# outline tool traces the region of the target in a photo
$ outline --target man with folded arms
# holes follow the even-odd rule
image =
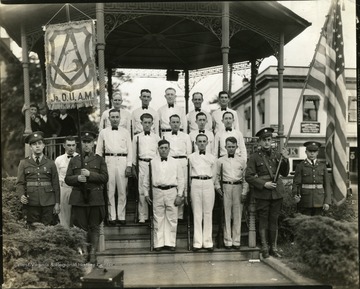
[[[104,156],[109,172],[108,193],[110,217],[109,224],[114,226],[118,221],[122,226],[126,224],[125,218],[126,212],[126,191],[128,179],[132,174],[132,145],[129,131],[119,125],[120,121],[120,111],[116,109],[109,110],[109,118],[110,126],[100,131],[98,138],[96,150],[97,155]],[[115,205],[115,188],[117,188],[118,194],[118,201]],[[117,209],[117,217],[116,214],[116,207]]]
[[[150,161],[151,167],[152,180],[150,184],[149,170],[145,175],[144,182],[144,192],[146,201],[151,205],[151,202],[153,204],[154,226],[154,250],[159,251],[166,246],[170,251],[175,251],[178,219],[178,209],[179,199],[183,198],[184,185],[185,185],[182,167],[176,160],[169,156],[170,144],[168,141],[163,139],[158,142],[158,149],[160,157],[157,157]],[[150,185],[152,188],[153,195],[151,201],[149,194]]]

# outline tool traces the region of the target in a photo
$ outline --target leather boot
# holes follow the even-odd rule
[[[271,247],[269,252],[271,256],[278,258],[282,258],[282,257],[277,248],[278,230],[274,230],[276,231],[270,231]]]
[[[269,251],[267,243],[267,239],[266,234],[267,236],[267,231],[266,229],[262,229],[258,232],[260,233],[261,243],[261,249],[262,257],[264,258],[268,258],[269,256]]]
[[[90,232],[90,241],[91,245],[89,261],[92,264],[97,264],[96,253],[98,247],[99,241],[99,234],[96,232]]]

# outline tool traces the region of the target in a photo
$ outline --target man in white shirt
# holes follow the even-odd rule
[[[192,152],[191,140],[189,135],[183,132],[179,131],[181,124],[179,115],[174,115],[170,116],[170,120],[171,132],[168,134],[164,135],[164,139],[170,142],[170,156],[174,158],[181,166],[183,170],[183,174],[186,180],[187,174],[187,158]],[[183,218],[184,206],[182,203],[178,210],[178,218],[182,220]],[[185,186],[185,193],[184,191],[185,199],[187,196],[187,189]]]
[[[198,151],[198,147],[195,144],[197,135],[201,134],[205,134],[208,138],[208,144],[206,147],[206,152],[209,153],[214,154],[213,150],[214,148],[214,135],[212,131],[206,129],[206,125],[208,124],[208,120],[207,116],[204,112],[200,112],[196,114],[196,123],[198,127],[198,129],[196,130],[192,130],[189,135],[192,143],[192,150],[194,151]]]
[[[119,125],[120,121],[120,111],[116,109],[109,110],[109,121],[111,125],[100,131],[98,138],[96,150],[96,154],[104,157],[107,165],[109,177],[108,186],[109,210],[110,216],[109,225],[115,225],[117,219],[120,224],[125,225],[126,223],[125,219],[126,209],[126,191],[128,179],[132,174],[132,155],[133,157],[131,139],[129,131]],[[118,201],[115,205],[115,185],[118,192]]]
[[[169,121],[170,116],[176,114],[180,116],[181,121],[181,125],[180,130],[186,133],[187,133],[187,123],[185,114],[184,109],[179,107],[175,106],[176,98],[176,90],[173,88],[167,88],[165,91],[165,96],[167,103],[167,104],[159,108],[158,110],[160,125],[160,130],[159,132],[161,137],[170,133],[171,129]]]
[[[142,89],[140,93],[140,97],[142,104],[142,106],[136,109],[132,112],[132,130],[133,136],[134,136],[143,131],[142,121],[140,120],[141,116],[145,113],[152,115],[153,120],[153,124],[151,128],[151,131],[159,135],[159,117],[157,111],[152,108],[149,106],[150,102],[152,99],[151,95],[151,91],[147,89]]]
[[[229,94],[225,91],[220,91],[218,95],[218,102],[220,106],[220,108],[216,110],[212,113],[212,116],[214,124],[214,134],[223,129],[224,129],[224,125],[222,121],[224,112],[232,112],[234,119],[233,128],[237,130],[240,130],[239,123],[236,111],[229,108],[228,109],[229,100],[230,102]]]
[[[170,148],[170,143],[166,140],[160,140],[158,144],[158,149],[160,157],[156,157],[151,161],[152,183],[150,183],[149,176],[149,170],[145,176],[144,183],[145,190],[144,191],[146,201],[151,205],[151,202],[153,204],[154,226],[154,251],[160,251],[165,245],[170,251],[175,251],[176,241],[178,208],[174,205],[177,198],[182,198],[185,184],[184,180],[183,171],[180,165],[176,160],[169,156]],[[151,184],[153,188],[153,195],[151,200],[148,192]]]
[[[201,109],[201,108],[203,101],[203,94],[200,92],[195,92],[192,97],[192,101],[194,105],[194,110],[193,110],[186,115],[187,120],[188,124],[188,133],[190,133],[195,130],[195,131],[198,130],[198,125],[196,121],[196,115],[200,112],[204,112],[208,120],[205,126],[205,129],[212,131],[212,127],[213,123],[212,118],[210,113]]]
[[[144,177],[148,174],[149,166],[149,162],[157,156],[158,152],[158,142],[160,141],[160,137],[151,130],[153,126],[153,116],[149,113],[144,113],[141,117],[141,122],[143,129],[143,131],[136,135],[133,139],[133,167],[136,173],[138,180],[139,201],[138,205],[139,219],[139,223],[145,223],[149,216],[148,208],[148,204],[145,200],[145,195],[149,195],[149,193],[145,194],[145,188],[143,185],[144,181]],[[137,163],[139,167],[136,168]]]
[[[194,221],[193,251],[197,251],[204,248],[210,252],[213,252],[212,228],[212,214],[215,200],[214,185],[216,174],[216,157],[211,154],[206,153],[206,148],[208,141],[207,136],[203,134],[199,134],[196,138],[196,144],[198,147],[198,151],[193,153],[189,156],[189,160],[191,181],[191,199]]]
[[[112,105],[113,107],[108,109],[104,111],[101,117],[99,125],[99,131],[107,127],[111,127],[111,124],[109,120],[109,111],[112,109],[116,109],[120,111],[120,126],[126,129],[130,132],[131,130],[131,116],[130,112],[125,109],[121,107],[123,100],[122,95],[120,91],[115,91],[112,97]]]
[[[78,154],[76,151],[76,142],[73,136],[66,137],[63,146],[64,150],[65,148],[65,153],[59,156],[55,160],[55,164],[58,172],[60,184],[60,211],[59,216],[60,224],[66,228],[70,228],[71,206],[69,203],[69,199],[71,194],[72,188],[65,183],[65,178],[69,163],[72,158]]]
[[[214,146],[214,152],[218,157],[223,156],[227,154],[227,151],[225,147],[225,140],[229,137],[231,136],[236,138],[238,146],[235,153],[241,157],[246,163],[247,159],[247,152],[243,136],[241,132],[239,130],[233,129],[234,116],[232,112],[225,112],[223,115],[223,120],[222,120],[225,126],[225,129],[220,131],[215,135]]]
[[[225,248],[229,249],[233,248],[237,250],[240,250],[241,228],[241,223],[243,207],[246,198],[248,187],[248,185],[245,180],[245,172],[246,164],[245,160],[239,157],[235,152],[237,148],[237,141],[235,137],[228,137],[225,142],[226,143],[225,147],[228,153],[217,160],[217,177],[215,183],[216,192],[223,197],[223,202],[225,218],[224,239]],[[232,227],[231,224],[231,219],[232,221]]]

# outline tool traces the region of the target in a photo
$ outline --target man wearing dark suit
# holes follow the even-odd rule
[[[35,132],[26,137],[25,142],[29,144],[32,152],[31,156],[21,160],[19,165],[16,186],[16,191],[20,198],[21,203],[27,206],[27,223],[30,225],[35,222],[39,222],[45,225],[50,225],[54,218],[53,214],[58,214],[60,211],[60,188],[57,170],[54,162],[46,157],[43,153],[45,146],[43,139],[43,133],[39,131],[40,132]]]
[[[102,157],[93,153],[95,134],[91,132],[82,132],[81,144],[83,152],[83,156],[78,155],[72,158],[68,166],[65,179],[66,184],[73,187],[68,204],[72,205],[71,212],[71,219],[70,224],[85,230],[87,234],[88,241],[91,245],[89,252],[89,262],[96,265],[96,257],[95,253],[99,242],[100,224],[104,221],[105,215],[105,202],[103,192],[103,188],[108,181],[108,173],[105,161]],[[84,157],[84,167],[82,167],[81,158]]]
[[[58,136],[60,137],[73,136],[77,135],[77,130],[74,119],[68,114],[66,109],[60,109],[60,114],[58,118],[56,119],[59,123],[61,128]]]
[[[281,154],[271,148],[273,128],[267,127],[257,132],[256,136],[259,137],[259,142],[261,149],[253,153],[250,157],[247,166],[245,180],[254,187],[253,191],[256,202],[256,208],[259,218],[259,230],[262,246],[261,251],[264,258],[269,257],[269,253],[275,257],[281,257],[277,249],[278,220],[285,190],[284,185],[281,178],[278,178],[276,183],[274,182],[274,178],[281,155],[282,155],[284,159],[281,163],[280,169],[279,171],[282,176],[287,176],[289,172],[288,153],[284,147]],[[267,232],[269,232],[271,242],[270,253],[267,243]]]
[[[46,138],[55,137],[59,136],[61,127],[57,120],[49,113],[48,108],[46,104],[40,104],[39,106],[40,120],[40,130],[44,133],[44,137]]]

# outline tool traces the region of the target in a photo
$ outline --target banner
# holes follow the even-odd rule
[[[50,109],[67,109],[91,106],[95,105],[97,100],[96,83],[95,44],[95,28],[92,20],[86,21],[70,22],[46,26],[45,37],[46,75],[47,87],[47,103]]]

